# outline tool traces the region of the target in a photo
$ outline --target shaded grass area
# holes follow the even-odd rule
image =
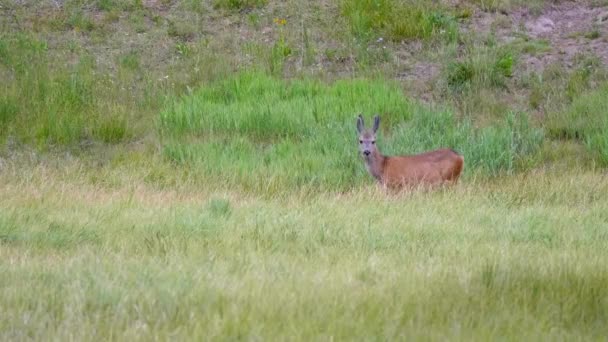
[[[545,174],[505,177],[499,182],[469,182],[449,191],[388,196],[371,188],[353,191],[340,196],[324,192],[308,198],[292,194],[269,200],[232,193],[208,193],[183,186],[161,192],[137,183],[116,190],[74,182],[87,174],[44,168],[23,173],[11,167],[2,177],[0,208],[0,253],[2,257],[0,286],[1,332],[3,339],[35,338],[85,339],[216,338],[310,339],[339,338],[491,339],[508,337],[518,339],[549,339],[566,336],[573,339],[594,339],[606,335],[606,243],[606,179],[594,173]],[[68,182],[47,180],[56,172],[69,172]],[[76,231],[95,231],[95,238],[81,238]]]

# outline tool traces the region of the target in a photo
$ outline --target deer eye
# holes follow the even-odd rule
[[[364,142],[361,140],[359,140],[359,143],[362,144]]]
[[[375,144],[375,141],[372,141],[372,144]]]

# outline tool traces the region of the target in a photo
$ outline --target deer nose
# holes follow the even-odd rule
[[[367,156],[370,155],[371,152],[368,150],[364,151],[363,154]]]

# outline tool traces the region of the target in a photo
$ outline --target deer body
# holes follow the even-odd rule
[[[416,155],[400,156],[384,156],[375,145],[375,135],[379,125],[379,116],[375,117],[373,130],[365,130],[362,116],[358,117],[357,127],[360,133],[359,140],[360,150],[364,159],[367,170],[382,185],[390,187],[402,187],[424,185],[438,185],[446,183],[456,183],[464,166],[464,158],[452,149],[441,149]]]

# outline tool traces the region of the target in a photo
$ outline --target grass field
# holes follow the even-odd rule
[[[507,1],[426,2],[415,0],[274,1],[254,0],[175,1],[83,0],[29,2],[0,0],[0,305],[0,340],[587,340],[602,340],[608,336],[608,119],[608,70],[593,48],[607,41],[608,27],[600,22],[564,38],[584,51],[569,59],[551,62],[555,56],[567,56],[556,37],[535,38],[524,24],[510,23],[503,13],[538,15],[571,2]],[[389,154],[416,153],[439,147],[453,147],[465,156],[465,169],[459,185],[434,191],[387,192],[374,183],[357,154],[355,119],[359,113],[382,116],[379,149]],[[606,2],[592,1],[579,4],[590,11],[606,9]]]
[[[86,176],[79,165],[68,165],[69,171],[41,166],[26,172],[12,168],[2,176],[0,227],[2,241],[1,338],[5,340],[37,339],[80,340],[119,339],[377,339],[530,339],[600,339],[608,333],[605,323],[608,293],[607,244],[608,181],[596,173],[580,172],[503,177],[500,182],[474,181],[444,192],[389,195],[371,186],[341,194],[322,192],[309,196],[296,193],[266,200],[240,193],[212,191],[185,185],[159,190],[133,180],[117,188],[79,184]]]

